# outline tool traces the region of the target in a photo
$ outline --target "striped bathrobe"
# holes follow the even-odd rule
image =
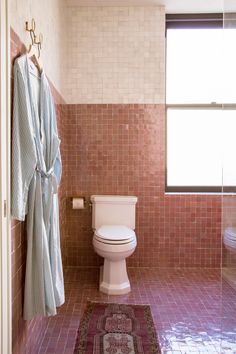
[[[27,214],[27,255],[24,302],[24,318],[28,320],[37,315],[50,316],[56,314],[56,308],[64,303],[64,286],[60,245],[59,215],[57,190],[61,177],[61,160],[59,147],[60,141],[58,137],[54,104],[47,79],[43,71],[39,76],[36,68],[26,54],[15,60],[14,71],[13,123],[12,138],[12,217],[24,221]]]

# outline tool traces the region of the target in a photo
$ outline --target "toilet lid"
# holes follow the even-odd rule
[[[135,232],[131,229],[125,226],[121,225],[102,225],[97,231],[96,229],[95,235],[99,237],[100,239],[112,241],[116,242],[123,241],[130,241],[134,239],[135,237]]]
[[[235,240],[236,240],[236,228],[230,227],[232,228],[227,228],[224,233],[224,237],[228,239]]]
[[[230,246],[230,247],[235,249],[236,247],[236,242],[232,240],[226,238],[225,240],[224,238],[224,243],[226,246]]]

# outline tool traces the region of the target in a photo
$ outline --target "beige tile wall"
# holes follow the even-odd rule
[[[65,99],[69,103],[164,103],[164,77],[165,61],[164,57],[165,51],[165,14],[164,7],[67,7],[67,23],[69,30],[67,34],[67,53],[68,65],[65,75]]]
[[[65,67],[66,54],[65,45],[66,29],[65,4],[65,0],[10,0],[9,4],[10,18],[10,24],[13,29],[18,35],[23,43],[28,46],[31,43],[29,33],[25,31],[25,21],[30,21],[33,17],[36,22],[36,33],[42,32],[44,39],[42,53],[41,53],[46,73],[58,91],[62,94],[62,84],[66,70]]]

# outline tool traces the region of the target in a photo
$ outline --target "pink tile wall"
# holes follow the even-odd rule
[[[87,208],[83,210],[72,210],[70,196],[84,195],[88,198],[93,194],[113,194],[136,195],[139,199],[137,209],[136,231],[138,240],[138,246],[134,254],[128,261],[129,266],[188,267],[219,267],[221,258],[221,196],[197,195],[164,195],[165,173],[165,105],[137,104],[79,104],[66,106],[67,114],[66,124],[68,181],[66,214],[67,232],[65,241],[66,253],[66,265],[73,266],[97,266],[101,261],[94,253],[92,247],[91,210]]]
[[[23,300],[24,292],[24,279],[25,275],[26,253],[27,244],[26,242],[25,223],[16,220],[12,220],[12,233],[11,231],[12,240],[12,306],[13,346],[13,354],[35,353],[41,339],[44,333],[48,320],[44,318],[38,318],[31,321],[24,321],[22,317]],[[62,159],[65,159],[65,140],[62,135],[65,134],[65,129],[63,129],[63,120],[65,112],[65,103],[51,83],[52,91],[56,105],[57,116],[58,120],[58,127],[61,138],[61,149]],[[61,226],[62,244],[63,247],[63,234],[65,231],[65,185],[66,187],[65,175],[63,175],[62,181],[59,193]],[[26,50],[25,49],[19,38],[13,30],[11,30],[11,58],[12,66],[16,57],[17,57]],[[12,86],[14,85],[12,76]]]

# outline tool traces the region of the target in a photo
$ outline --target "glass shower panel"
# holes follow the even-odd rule
[[[223,183],[222,190],[222,277],[222,330],[221,353],[236,353],[236,174],[235,170],[236,160],[236,151],[231,142],[236,140],[236,130],[229,130],[227,124],[227,118],[223,122],[222,133],[223,149],[223,168],[222,179]],[[223,113],[230,110],[236,123],[236,2],[231,0],[224,0],[224,30],[223,51],[224,55],[223,64],[223,80],[222,84],[223,90],[223,100],[224,102]],[[235,158],[229,158],[227,151],[230,146],[234,151]]]

